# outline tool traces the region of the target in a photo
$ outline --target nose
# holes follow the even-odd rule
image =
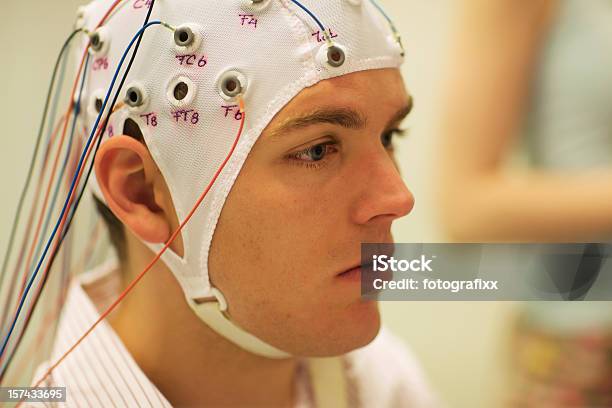
[[[353,213],[354,221],[359,224],[365,224],[377,220],[390,223],[397,219],[408,215],[415,206],[415,198],[405,183],[396,164],[386,151],[379,151],[368,158],[365,165],[360,166],[361,170],[359,176],[356,180],[361,180],[361,186],[358,198],[355,202],[355,207]]]

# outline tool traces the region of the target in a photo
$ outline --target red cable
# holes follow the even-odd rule
[[[97,140],[100,135],[102,128],[99,127],[95,136],[87,151],[84,162],[86,164]],[[51,256],[55,256],[61,242],[61,234],[55,240],[53,248],[51,252]],[[67,219],[68,211],[66,211],[63,216],[59,227],[59,231],[63,231],[64,225]],[[75,185],[77,187],[83,174],[83,170],[87,166],[83,165],[77,177]],[[47,264],[42,275],[41,282],[49,272],[51,264]],[[71,193],[67,208],[71,208],[75,195]],[[29,310],[25,322],[27,325],[33,311]],[[37,291],[36,296],[39,296],[42,290],[42,286],[37,286]],[[18,345],[21,340],[24,333],[22,331],[19,336],[16,344]],[[5,356],[0,356],[0,362],[1,364]],[[17,314],[17,308],[14,313]]]
[[[209,184],[187,216],[170,238],[164,246],[153,259],[144,269],[128,286],[87,331],[79,338],[75,344],[58,359],[34,385],[36,387],[47,378],[56,367],[96,328],[100,322],[104,320],[131,291],[136,285],[156,263],[176,239],[184,227],[191,219],[203,201],[225,167],[232,155],[241,137],[244,127],[246,115],[242,98],[240,101],[240,108],[242,115],[239,131],[232,147],[229,153]],[[85,164],[88,159],[96,139],[101,136],[99,128],[97,134],[86,153]],[[117,0],[106,14],[98,26],[99,27],[107,17],[122,0]],[[58,230],[62,231],[67,218],[68,213],[64,213]],[[52,255],[56,253],[58,249],[60,241],[58,236],[52,251]],[[82,166],[77,176],[76,185],[78,185],[85,166]],[[86,54],[84,54],[81,62],[81,66],[75,84],[78,82]],[[69,209],[74,199],[74,191],[72,191],[69,198]],[[68,113],[72,110],[74,100],[72,99]],[[45,276],[49,270],[49,266],[46,267]],[[65,135],[66,125],[63,132],[62,139]],[[16,406],[21,406],[21,402]]]
[[[65,114],[56,124],[50,139],[49,144],[45,152],[42,165],[40,171],[40,176],[36,191],[35,196],[39,196],[43,183],[43,175],[47,165],[49,153],[52,149],[61,125],[67,121],[68,118]],[[29,238],[30,229],[33,221],[37,206],[37,201],[35,201],[28,217],[28,221],[26,231],[22,243],[22,247],[19,254],[17,263],[12,275],[11,281],[8,287],[11,288],[15,286],[15,282],[18,276],[17,272],[23,260],[24,251]],[[4,306],[8,308],[12,297],[9,292]],[[0,364],[4,358],[0,356]]]
[[[57,169],[58,164],[61,151],[65,138],[69,121],[65,120],[60,141],[60,146],[57,151],[50,180],[46,192],[33,241],[25,264],[22,283],[18,299],[20,299],[26,286],[28,274],[28,269],[32,259],[34,250],[35,250],[39,237],[43,219],[47,209],[48,200],[51,189]],[[84,63],[88,52],[88,47],[86,47],[82,56],[79,67],[70,96],[71,96],[69,106],[65,114],[69,119],[74,107],[74,95],[77,89],[79,83],[79,79],[83,70]],[[116,0],[99,22],[96,27],[97,30],[105,21],[122,0]]]
[[[205,190],[201,195],[185,219],[174,232],[164,246],[152,260],[126,288],[113,303],[109,306],[89,329],[48,369],[41,379],[36,382],[32,387],[38,387],[65,358],[98,326],[98,324],[106,318],[155,264],[167,250],[178,236],[184,227],[190,220],[203,201],[230,159],[241,137],[244,127],[246,116],[243,101],[240,99],[240,105],[242,116],[239,130],[233,145],[229,153],[217,171]],[[20,407],[21,403],[16,406]]]
[[[25,232],[22,240],[21,249],[18,256],[16,265],[13,271],[11,281],[8,287],[13,288],[22,262],[29,239],[30,232],[38,204],[38,201],[34,201],[32,208],[29,215]],[[55,126],[43,159],[43,163],[40,170],[40,176],[34,196],[39,196],[43,183],[43,175],[47,166],[49,153],[52,149],[61,125],[68,119],[64,114]],[[10,302],[10,294],[9,292],[5,306],[6,308]]]
[[[55,157],[51,175],[49,181],[45,194],[40,214],[38,220],[33,240],[24,265],[23,276],[22,283],[18,299],[22,297],[27,281],[29,269],[39,237],[45,215],[47,211],[48,200],[49,200],[51,191],[57,170],[57,168],[65,139],[68,121],[65,121],[64,124],[61,138]],[[71,97],[70,107],[68,113],[73,107],[73,102]],[[77,78],[77,84],[80,74],[80,69]],[[75,89],[74,88],[70,95],[74,94]],[[17,305],[19,305],[19,299]]]
[[[68,274],[61,286],[62,290],[53,310],[46,314],[43,318],[43,326],[37,336],[35,341],[32,342],[25,353],[26,355],[30,355],[34,354],[35,350],[39,350],[48,331],[52,327],[52,323],[58,320],[61,309],[67,296],[67,288],[70,274]],[[86,264],[87,260],[93,253],[97,239],[101,231],[101,225],[99,221],[91,234],[91,239],[88,245],[76,264],[75,272],[76,271],[80,270],[82,266]],[[32,361],[24,359],[21,363],[14,371],[16,373],[22,373],[27,363],[32,363]],[[10,384],[14,384],[15,382],[10,379],[5,383]],[[30,311],[30,315],[28,316],[28,320],[30,319],[32,311]],[[17,343],[18,345],[21,338],[20,338]]]
[[[19,299],[22,295],[27,281],[27,269],[32,257],[36,242],[38,241],[40,230],[42,223],[43,216],[47,209],[46,207],[51,187],[57,168],[59,155],[67,130],[68,119],[73,111],[75,101],[74,100],[74,95],[78,85],[79,79],[83,70],[85,59],[89,51],[89,47],[86,47],[83,53],[78,71],[70,95],[71,96],[69,106],[65,114],[67,118],[64,124],[61,139],[61,143],[56,156],[51,178],[48,185],[43,207],[42,208],[35,234],[25,266],[23,281],[21,286]],[[108,17],[113,11],[123,0],[116,0],[107,11],[95,28],[96,30],[103,25]],[[70,195],[71,201],[74,196],[74,190]],[[18,305],[17,304],[14,315],[17,315]],[[0,364],[4,357],[5,356],[0,356]],[[64,215],[64,220],[66,219],[67,211]],[[82,173],[84,165],[80,173]]]

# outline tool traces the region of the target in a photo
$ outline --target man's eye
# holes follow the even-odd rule
[[[335,143],[329,142],[315,145],[304,150],[291,155],[295,160],[303,161],[308,162],[319,162],[324,160],[328,154],[332,153],[336,151]]]

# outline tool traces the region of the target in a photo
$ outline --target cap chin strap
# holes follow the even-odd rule
[[[273,359],[289,358],[293,356],[266,343],[233,323],[226,315],[227,303],[222,293],[218,289],[213,289],[214,298],[201,301],[196,301],[192,299],[187,299],[188,303],[197,316],[217,333],[243,349],[256,355]],[[347,387],[344,371],[342,357],[332,357],[330,358],[309,358],[308,362],[314,394],[317,406],[324,407],[348,408]]]
[[[279,359],[292,357],[292,355],[272,346],[244,330],[231,321],[226,315],[227,303],[222,293],[216,289],[212,289],[215,298],[201,301],[197,301],[193,299],[186,299],[189,305],[199,318],[217,333],[241,348],[256,355],[273,359]]]

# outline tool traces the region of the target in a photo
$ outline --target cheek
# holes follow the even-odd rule
[[[305,290],[316,287],[321,282],[317,278],[317,269],[321,269],[327,261],[326,250],[329,244],[323,241],[329,235],[331,220],[338,219],[329,208],[333,208],[327,200],[277,184],[251,188],[247,182],[239,182],[233,189],[222,212],[213,241],[209,263],[212,282],[223,291],[228,298],[245,299],[249,297],[262,298],[249,300],[265,301],[271,291],[286,291]]]
[[[339,264],[357,254],[353,235],[348,234],[348,204],[337,200],[347,194],[336,194],[336,186],[313,194],[310,188],[278,182],[259,183],[250,182],[248,176],[240,177],[232,190],[220,217],[210,251],[209,266],[212,283],[223,292],[227,299],[231,318],[251,333],[285,350],[301,350],[307,354],[347,349],[367,340],[378,330],[378,312],[375,305],[360,303],[358,286],[349,287],[338,283],[334,275]],[[317,344],[322,350],[305,349]]]
[[[341,204],[331,201],[331,194],[313,194],[309,189],[292,187],[283,183],[271,182],[266,184],[252,182],[246,177],[238,180],[229,196],[218,223],[211,248],[209,263],[212,282],[228,297],[230,305],[243,300],[267,302],[271,291],[275,291],[278,297],[288,292],[317,290],[323,283],[325,273],[329,274],[330,254],[337,252],[330,249],[338,240],[332,235],[341,231]]]

